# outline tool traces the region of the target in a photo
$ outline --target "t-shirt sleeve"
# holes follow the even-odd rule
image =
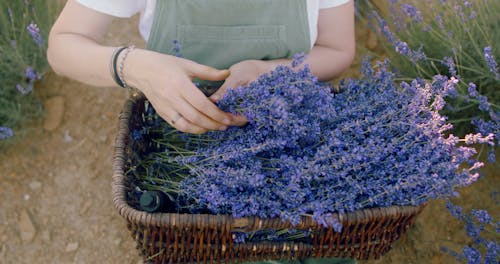
[[[350,1],[351,0],[320,0],[319,3],[319,8],[322,9],[338,6],[346,3]]]
[[[118,17],[130,17],[139,12],[143,11],[145,7],[145,0],[75,0],[80,4],[96,11],[113,16]]]

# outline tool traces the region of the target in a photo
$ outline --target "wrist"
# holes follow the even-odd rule
[[[147,69],[150,68],[146,65],[143,65],[144,61],[148,61],[148,56],[149,58],[151,52],[146,50],[140,49],[135,49],[129,53],[123,66],[123,77],[128,86],[139,89],[144,92],[143,89],[147,88],[147,83],[148,75],[147,77],[148,72]]]

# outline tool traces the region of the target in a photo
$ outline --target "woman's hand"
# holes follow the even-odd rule
[[[127,83],[143,92],[161,117],[178,130],[185,132],[198,134],[207,132],[209,130],[225,130],[229,126],[245,125],[246,119],[242,116],[236,116],[222,111],[201,92],[192,82],[193,78],[215,81],[228,80],[229,70],[219,70],[185,59],[145,50],[135,50],[129,54],[124,69],[124,75]]]
[[[225,80],[223,84],[210,98],[213,102],[220,100],[223,96],[228,88],[234,88],[246,85],[251,82],[256,80],[260,75],[272,69],[269,66],[266,61],[256,60],[246,60],[240,62],[233,65],[229,68],[230,74]]]
[[[190,80],[195,77],[210,80],[224,80],[230,73],[226,70],[221,71],[183,59],[147,50],[136,49],[127,56],[123,70],[125,80],[129,86],[135,87],[142,91],[151,102],[158,114],[178,130],[191,133],[201,133],[211,130],[222,130],[230,126],[243,125],[247,120],[243,117],[223,112],[200,91]],[[91,85],[104,87],[117,86],[109,70],[109,62],[114,48],[101,45],[103,37],[114,17],[87,8],[74,0],[68,0],[64,8],[51,30],[49,38],[49,46],[47,52],[48,61],[56,73],[66,76]]]

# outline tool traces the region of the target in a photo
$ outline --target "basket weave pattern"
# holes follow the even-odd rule
[[[113,162],[112,195],[115,206],[128,223],[128,228],[137,244],[137,248],[145,260],[155,263],[230,263],[271,259],[296,259],[312,257],[344,257],[360,259],[378,258],[391,249],[391,245],[413,225],[415,217],[423,210],[424,206],[399,206],[361,210],[346,214],[337,215],[343,226],[342,233],[337,233],[331,228],[325,228],[319,225],[310,217],[303,216],[299,225],[293,228],[312,231],[311,243],[297,242],[257,242],[238,244],[233,242],[233,231],[245,232],[266,229],[277,229],[292,228],[291,224],[275,219],[261,219],[257,217],[236,218],[226,215],[159,213],[147,213],[134,208],[127,202],[127,192],[132,189],[131,182],[125,173],[135,162],[129,135],[130,130],[143,127],[142,115],[146,98],[141,94],[135,94],[125,104],[120,116],[118,133],[115,144],[115,151]],[[134,149],[147,148],[147,142],[135,142]]]

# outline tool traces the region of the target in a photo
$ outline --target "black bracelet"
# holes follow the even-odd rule
[[[122,51],[123,51],[128,48],[126,47],[121,47],[121,48],[117,50],[113,57],[112,61],[113,61],[112,65],[113,73],[113,77],[115,81],[120,87],[125,88],[125,86],[124,84],[121,80],[118,74],[117,67],[117,62],[118,58]]]

